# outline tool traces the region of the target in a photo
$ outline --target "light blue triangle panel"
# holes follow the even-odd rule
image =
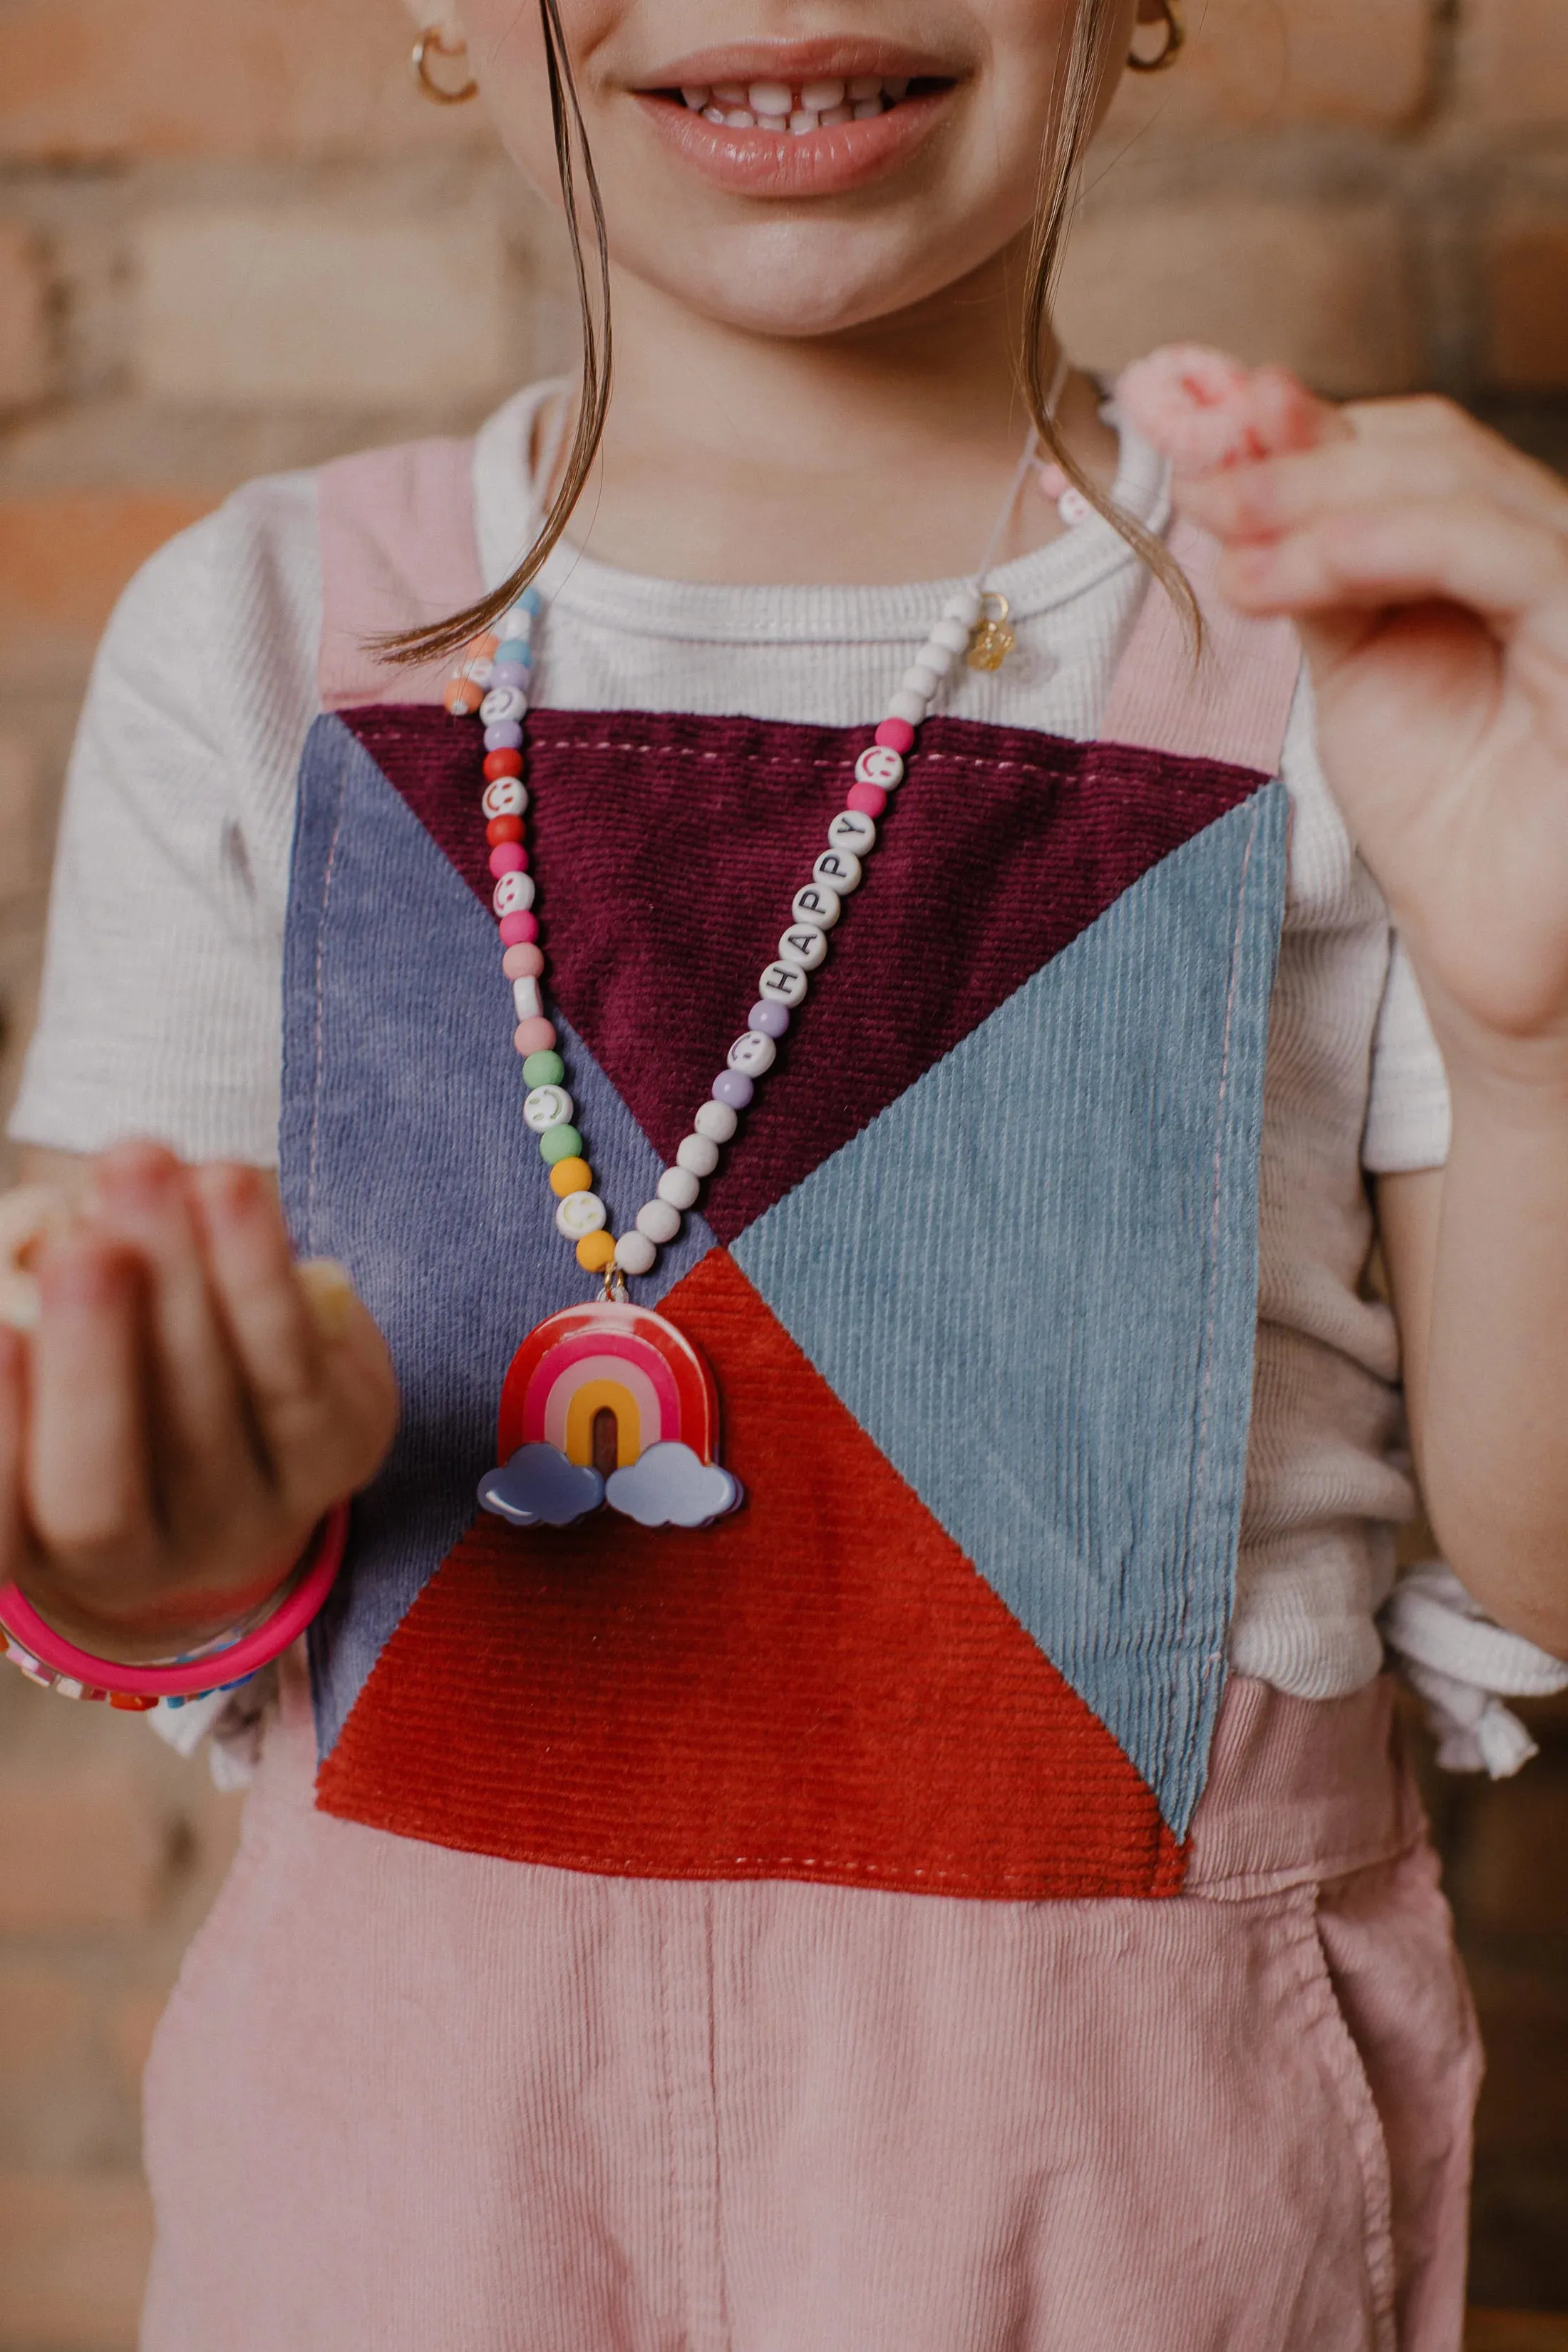
[[[352,1567],[311,1639],[320,1747],[327,1753],[386,1638],[476,1512],[476,1484],[493,1461],[496,1405],[510,1354],[535,1322],[587,1294],[570,1245],[556,1233],[547,1172],[521,1114],[524,1090],[493,920],[349,730],[331,716],[314,723],[301,767],[286,949],[284,1077],[280,1152],[285,1204],[298,1247],[345,1261],[390,1342],[403,1391],[403,1423],[388,1466],[356,1507]],[[651,1195],[662,1163],[609,1081],[556,1013],[570,1087],[606,1201],[625,1213]],[[638,1294],[651,1305],[714,1244],[707,1226],[695,1215]]]
[[[1222,1685],[1250,1415],[1257,1293],[1258,1171],[1269,1003],[1283,899],[1288,803],[1274,783],[1167,857],[851,1141],[738,1237],[731,1254],[850,1410],[1116,1738],[1154,1790],[1172,1830],[1184,1836],[1201,1790]]]

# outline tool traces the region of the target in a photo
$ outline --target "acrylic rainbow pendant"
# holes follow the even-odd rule
[[[605,1504],[646,1526],[706,1527],[741,1505],[744,1490],[719,1463],[719,1401],[713,1376],[702,1356],[677,1328],[654,1312],[617,1299],[570,1307],[546,1319],[525,1338],[510,1365],[499,1403],[498,1466],[479,1483],[481,1507],[518,1527],[568,1526]]]

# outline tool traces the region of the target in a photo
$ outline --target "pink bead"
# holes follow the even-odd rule
[[[514,1045],[519,1055],[526,1058],[531,1053],[552,1049],[557,1042],[557,1033],[552,1024],[542,1015],[519,1024],[514,1033]]]
[[[490,851],[489,861],[489,871],[493,877],[499,877],[505,873],[526,870],[528,865],[528,855],[519,842],[503,842]]]
[[[499,926],[500,937],[506,947],[531,942],[537,939],[539,927],[537,918],[531,912],[521,912],[509,915],[501,919]]]
[[[888,794],[877,785],[857,782],[847,793],[847,807],[879,819],[886,810]]]
[[[915,740],[915,730],[906,721],[896,719],[884,719],[876,730],[875,741],[903,755],[912,750]]]
[[[508,947],[503,957],[503,974],[510,979],[542,977],[545,966],[542,952],[535,944],[520,944]]]

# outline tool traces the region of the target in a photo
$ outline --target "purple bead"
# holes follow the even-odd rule
[[[752,1080],[742,1072],[725,1069],[714,1079],[710,1092],[713,1099],[738,1110],[745,1108],[752,1101],[754,1090]]]
[[[530,679],[530,669],[521,663],[498,659],[491,665],[491,688],[526,688]]]
[[[521,749],[523,740],[521,725],[515,720],[488,725],[484,731],[484,743],[486,751]]]
[[[788,1028],[790,1016],[788,1007],[782,1003],[771,1000],[761,1000],[752,1007],[747,1018],[747,1025],[750,1030],[759,1032],[774,1039],[781,1038]]]

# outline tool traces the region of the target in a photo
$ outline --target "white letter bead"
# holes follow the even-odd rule
[[[504,815],[521,815],[526,813],[529,803],[528,790],[521,778],[509,776],[494,780],[488,784],[481,797],[481,811],[488,821]]]
[[[689,1171],[677,1166],[664,1171],[659,1178],[657,1189],[660,1200],[669,1203],[679,1212],[689,1210],[695,1204],[700,1188],[700,1180]]]
[[[762,1075],[771,1068],[776,1057],[777,1049],[774,1041],[761,1032],[748,1031],[736,1039],[730,1049],[727,1058],[729,1067],[750,1076]]]
[[[904,778],[904,763],[900,754],[889,746],[873,744],[858,756],[855,772],[858,782],[875,785],[885,791],[894,790]]]
[[[795,922],[815,925],[826,932],[837,922],[841,909],[841,901],[837,893],[829,887],[813,882],[807,885],[796,894],[792,905],[792,916]]]
[[[560,1234],[574,1243],[603,1228],[608,1220],[605,1202],[591,1191],[582,1191],[566,1195],[560,1201],[555,1213],[555,1222]]]
[[[524,1097],[523,1115],[525,1123],[534,1133],[542,1134],[557,1127],[570,1123],[574,1110],[573,1099],[563,1087],[552,1084],[534,1088]]]
[[[486,726],[521,720],[528,708],[527,698],[521,689],[513,688],[493,688],[485,695],[479,709],[479,717]]]
[[[615,1264],[626,1273],[634,1276],[647,1275],[652,1268],[657,1259],[657,1250],[652,1241],[640,1232],[633,1231],[619,1237],[616,1243]]]
[[[902,674],[900,680],[900,690],[921,697],[928,702],[934,696],[940,683],[940,675],[918,660]]]
[[[863,860],[876,845],[877,826],[870,817],[859,810],[847,809],[835,817],[829,828],[829,844],[835,850],[850,852]]]
[[[928,698],[923,694],[901,688],[889,698],[888,709],[889,716],[902,720],[911,727],[918,728],[925,721],[928,709]]]
[[[492,896],[492,908],[498,917],[529,910],[534,902],[535,889],[532,876],[524,870],[504,873],[497,882]]]
[[[983,607],[983,599],[978,589],[971,587],[959,592],[944,604],[942,618],[963,624],[966,632],[972,630],[980,619]]]
[[[693,1133],[684,1138],[678,1148],[676,1158],[678,1165],[700,1179],[709,1176],[717,1166],[719,1159],[719,1144],[707,1135]]]
[[[778,953],[779,961],[804,972],[815,971],[824,961],[827,952],[827,941],[824,929],[814,922],[795,925],[781,937]]]
[[[532,978],[520,978],[512,982],[512,991],[517,1020],[521,1022],[540,1016],[542,1008],[538,982]]]
[[[932,625],[929,633],[931,643],[945,649],[955,656],[966,651],[971,628],[961,620],[945,614]]]
[[[946,676],[956,656],[950,647],[933,637],[922,646],[917,656],[918,665],[931,673],[938,680]]]
[[[818,856],[813,867],[814,880],[834,890],[841,897],[849,895],[858,887],[862,878],[862,868],[858,857],[849,849],[828,848]]]
[[[738,1113],[732,1106],[710,1099],[701,1105],[695,1116],[696,1136],[687,1140],[708,1139],[716,1145],[728,1142],[735,1134],[739,1122]],[[690,1169],[699,1175],[706,1174],[716,1162],[716,1156],[706,1167],[698,1168],[694,1160],[681,1158],[680,1164]]]
[[[680,1230],[681,1212],[672,1204],[661,1199],[656,1199],[640,1208],[636,1222],[637,1231],[654,1244],[662,1245],[671,1242]]]
[[[804,1000],[807,988],[806,977],[801,970],[781,962],[773,962],[764,970],[759,979],[759,993],[764,999],[795,1007]]]

